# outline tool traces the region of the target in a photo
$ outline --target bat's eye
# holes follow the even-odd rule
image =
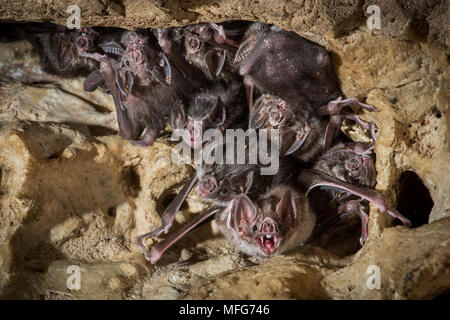
[[[126,60],[126,65],[129,66],[130,65],[129,60]]]
[[[227,188],[226,187],[222,187],[220,190],[221,195],[222,194],[226,194],[227,192]]]
[[[278,226],[280,231],[282,229],[282,225],[280,224]]]
[[[252,228],[252,231],[255,232],[257,231],[257,227],[255,224]]]
[[[286,125],[289,127],[293,126],[293,122],[292,121],[288,121],[287,120]]]

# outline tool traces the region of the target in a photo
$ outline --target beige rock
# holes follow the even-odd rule
[[[193,170],[189,164],[177,165],[170,161],[171,145],[163,139],[148,148],[135,148],[118,136],[112,99],[98,90],[92,93],[83,92],[81,79],[63,80],[42,73],[29,45],[25,42],[0,44],[0,294],[1,298],[56,299],[310,299],[413,299],[432,298],[450,289],[450,161],[448,35],[448,3],[444,1],[327,1],[321,0],[269,1],[226,0],[222,1],[153,1],[147,2],[79,1],[83,25],[121,26],[126,28],[173,26],[200,22],[242,19],[275,23],[323,45],[329,50],[344,94],[357,97],[377,107],[380,113],[360,112],[363,118],[376,123],[378,140],[376,146],[377,189],[397,204],[399,192],[399,179],[404,171],[414,171],[428,189],[434,203],[428,224],[412,229],[393,225],[392,219],[372,208],[369,223],[369,240],[362,250],[358,244],[359,222],[348,218],[313,243],[271,260],[244,257],[219,235],[214,223],[205,225],[169,250],[156,266],[149,265],[135,245],[136,237],[161,224],[160,214]],[[1,1],[0,21],[38,21],[49,20],[65,24],[68,1]],[[193,192],[177,215],[174,230],[208,206]],[[381,7],[381,30],[369,30],[366,25],[370,3]],[[344,125],[343,131],[355,140],[368,141],[368,135],[350,122]],[[67,285],[74,267],[80,267],[80,290],[69,289]],[[380,289],[370,289],[367,284],[374,270],[380,270]],[[156,240],[147,240],[149,248]]]

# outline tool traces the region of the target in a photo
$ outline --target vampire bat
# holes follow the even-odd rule
[[[217,163],[207,164],[197,169],[199,182],[198,189],[199,195],[204,199],[211,202],[216,206],[226,207],[231,200],[241,193],[245,194],[252,199],[256,199],[259,195],[280,184],[289,184],[296,176],[298,166],[291,158],[280,158],[276,159],[279,163],[277,172],[273,174],[262,174],[262,169],[267,166],[260,163],[251,164],[249,160],[249,149],[247,143],[245,153],[246,158],[244,164],[237,164]]]
[[[203,136],[204,132],[208,129],[218,129],[222,131],[229,128],[241,127],[242,120],[247,116],[247,112],[245,96],[245,92],[240,82],[232,82],[228,84],[214,83],[208,88],[202,91],[197,92],[186,100],[187,109],[180,105],[172,110],[171,119],[172,126],[174,130],[183,130],[183,139],[192,149],[198,149],[204,145]]]
[[[255,111],[250,118],[249,125],[250,128],[273,128],[279,130],[281,145],[280,151],[282,156],[292,155],[302,163],[308,165],[312,164],[324,151],[329,149],[335,142],[337,133],[344,118],[353,120],[365,129],[369,129],[372,138],[375,142],[375,132],[373,123],[367,123],[354,114],[342,114],[338,115],[338,111],[330,120],[326,119],[313,109],[306,105],[295,103],[290,103],[278,97],[267,94],[263,94],[255,103]],[[319,110],[326,110],[325,106]]]
[[[228,207],[216,216],[216,221],[220,231],[242,252],[252,256],[258,256],[269,257],[281,254],[307,241],[312,233],[315,223],[315,216],[309,207],[306,197],[291,187],[283,185],[278,185],[259,197],[256,201],[252,201],[248,196],[242,194],[233,199]]]
[[[79,49],[82,56],[100,61],[100,70],[113,97],[115,105],[120,134],[134,145],[139,146],[147,146],[152,144],[163,127],[171,109],[178,101],[178,90],[181,91],[183,87],[183,82],[173,79],[179,79],[179,74],[171,70],[169,62],[163,53],[152,48],[145,35],[131,31],[124,34],[120,43],[112,42],[103,45],[103,51],[117,54],[120,60],[113,59],[104,54],[86,52],[83,48]]]
[[[149,253],[141,244],[139,245],[144,251],[146,259],[154,264],[158,261],[164,252],[174,244],[201,224],[209,220],[214,216],[219,229],[224,235],[229,240],[241,251],[249,255],[268,257],[281,254],[305,242],[311,236],[315,223],[315,215],[311,210],[305,197],[290,186],[284,185],[278,185],[269,189],[266,193],[259,195],[256,201],[252,201],[247,195],[242,193],[233,198],[225,208],[214,206],[196,217],[177,231],[155,245]]]
[[[35,23],[14,27],[20,29],[24,38],[30,42],[39,56],[42,69],[47,73],[61,77],[66,78],[86,77],[83,88],[87,91],[93,91],[104,82],[101,74],[98,70],[98,61],[79,55],[80,48],[87,52],[94,52],[101,49],[99,47],[102,41],[106,41],[119,40],[123,30],[116,28],[104,28],[100,27],[92,28],[69,29],[65,27],[47,23],[39,24]]]
[[[362,231],[360,241],[362,245],[367,240],[367,227],[368,217],[365,211],[364,201],[369,201],[376,205],[381,213],[386,212],[393,217],[399,219],[404,225],[409,227],[411,224],[409,220],[403,216],[394,208],[390,205],[388,200],[383,195],[372,189],[375,185],[376,181],[376,173],[372,156],[373,144],[354,143],[340,144],[331,149],[320,158],[312,169],[302,169],[297,181],[307,190],[307,194],[313,189],[317,187],[324,190],[331,195],[332,201],[338,203],[338,213],[355,213],[360,216],[362,223]]]
[[[228,37],[236,37],[241,38],[244,32],[242,27],[237,29],[231,30],[226,29],[222,26],[214,23],[203,23],[169,30],[161,29],[157,31],[159,43],[161,47],[178,68],[185,74],[189,74],[193,71],[188,70],[188,65],[192,66],[201,71],[206,78],[210,80],[220,80],[231,81],[236,79],[237,71],[234,66],[233,59],[239,43]]]
[[[244,78],[244,83],[247,89],[250,108],[252,109],[253,101],[253,90],[255,86],[266,92],[276,95],[292,102],[309,102],[314,106],[321,106],[341,95],[328,52],[321,46],[303,38],[292,32],[285,31],[278,27],[260,23],[255,23],[250,26],[246,34],[245,40],[241,45],[235,56],[235,62],[239,67],[239,72]]]
[[[91,52],[95,49],[94,42],[99,34],[91,28],[82,28],[78,30],[74,29],[73,30],[61,27],[58,27],[58,31],[34,35],[29,39],[36,51],[39,55],[42,68],[45,72],[67,78],[72,78],[80,76],[87,76],[97,67],[98,63],[91,59],[79,55],[77,49],[77,45],[83,47],[87,52]]]
[[[279,170],[273,175],[262,175],[261,171],[262,165],[258,164],[250,164],[248,160],[248,153],[246,153],[247,157],[245,163],[241,164],[222,164],[217,162],[199,167],[165,211],[162,217],[163,225],[152,232],[143,235],[138,238],[138,245],[144,253],[146,258],[154,263],[168,247],[183,237],[188,232],[194,230],[199,223],[204,220],[200,217],[212,217],[212,211],[218,209],[227,207],[232,200],[239,195],[244,194],[251,199],[256,199],[267,190],[273,188],[278,185],[287,185],[295,179],[297,170],[295,163],[287,159],[280,159]],[[200,196],[213,204],[212,208],[199,216],[199,221],[195,219],[175,232],[159,243],[149,253],[142,243],[143,239],[149,237],[157,237],[164,232],[167,233],[173,222],[176,213],[184,200],[197,181],[198,181],[198,191]],[[237,144],[234,146],[236,151]]]
[[[246,88],[250,112],[253,113],[253,91],[255,86],[264,92],[274,94],[289,102],[303,105],[308,104],[315,109],[327,104],[331,107],[321,109],[325,113],[336,115],[338,108],[334,105],[339,104],[340,110],[343,106],[356,103],[372,112],[376,109],[371,106],[360,103],[354,98],[341,100],[342,93],[338,87],[337,80],[328,52],[321,46],[303,38],[292,32],[285,31],[278,27],[260,23],[253,23],[246,33],[246,40],[241,44],[234,61],[239,66],[239,72],[244,78],[244,84]]]
[[[313,169],[356,186],[373,189],[376,183],[376,171],[372,151],[374,147],[374,143],[370,144],[366,144],[358,142],[352,142],[350,143],[339,143],[322,155],[314,164]],[[321,190],[315,189],[310,194],[311,205],[317,214],[319,220],[325,225],[345,212],[346,214],[355,213],[360,217],[362,225],[362,230],[360,240],[362,246],[367,238],[367,227],[368,217],[366,213],[367,205],[367,201],[338,189],[331,189]],[[326,205],[325,210],[318,209]]]

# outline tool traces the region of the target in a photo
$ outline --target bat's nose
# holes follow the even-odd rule
[[[261,231],[264,233],[273,233],[277,232],[276,224],[274,220],[268,217],[266,217],[263,222],[261,226]]]

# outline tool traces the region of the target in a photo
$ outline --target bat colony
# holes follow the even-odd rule
[[[72,30],[51,24],[29,24],[10,26],[15,36],[1,38],[4,42],[26,37],[40,55],[42,69],[48,73],[68,78],[85,76],[84,89],[90,91],[100,88],[113,97],[120,135],[136,146],[151,146],[167,124],[184,131],[184,142],[197,151],[204,149],[203,132],[207,129],[279,130],[279,169],[277,174],[264,176],[259,169],[265,164],[209,164],[198,167],[162,215],[162,226],[137,238],[137,243],[153,265],[170,246],[204,222],[214,217],[221,232],[241,251],[247,254],[268,257],[280,254],[308,241],[323,213],[314,212],[311,203],[326,197],[330,203],[325,215],[357,214],[362,220],[361,245],[367,240],[368,203],[373,202],[380,211],[400,220],[407,227],[411,223],[392,207],[384,196],[374,190],[376,179],[373,150],[376,140],[374,124],[366,122],[350,109],[351,105],[372,112],[377,111],[374,107],[360,102],[355,98],[343,98],[328,52],[321,46],[277,27],[262,23],[231,22],[221,25],[207,23],[167,29],[139,29],[135,31],[97,27]],[[169,233],[176,214],[188,194],[197,184],[199,196],[213,204],[210,209],[197,216],[174,233]],[[340,133],[340,126],[345,119],[351,120],[369,132],[373,141],[370,145],[351,141]],[[168,234],[149,251],[142,242],[146,238]],[[320,189],[319,199],[312,197],[310,191],[316,188]],[[198,131],[193,124],[201,122],[202,131]]]

